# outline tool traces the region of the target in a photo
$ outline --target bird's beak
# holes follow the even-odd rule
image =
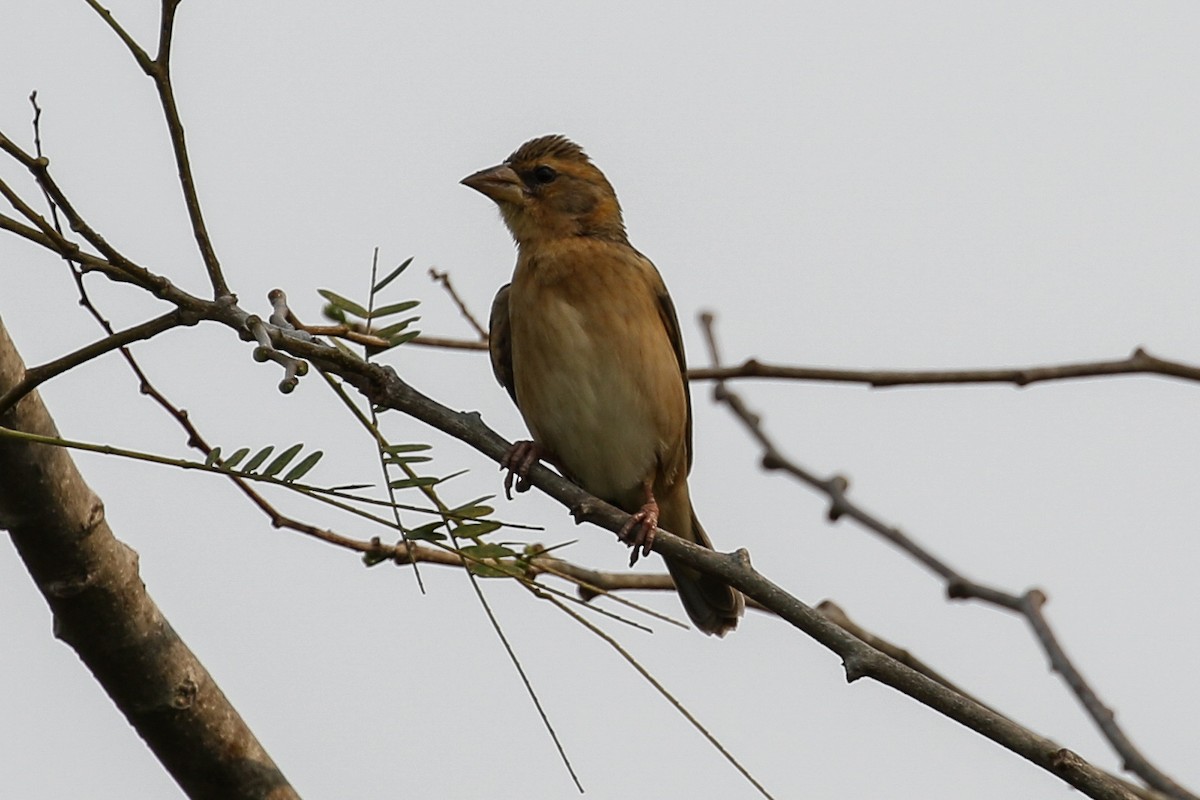
[[[506,204],[520,205],[525,202],[525,192],[519,177],[513,169],[506,164],[502,164],[475,173],[463,179],[461,183],[483,194],[499,204]]]

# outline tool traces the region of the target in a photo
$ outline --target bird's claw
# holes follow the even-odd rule
[[[512,491],[514,487],[519,494],[528,491],[531,485],[528,478],[529,471],[545,454],[544,449],[532,441],[524,440],[514,443],[505,454],[500,463],[500,469],[507,470],[504,482],[505,495],[508,500],[512,500]]]
[[[641,556],[648,556],[651,552],[655,537],[655,532],[658,526],[659,510],[656,501],[650,499],[637,513],[633,514],[618,533],[618,538],[631,547],[631,552],[629,566],[633,567]]]

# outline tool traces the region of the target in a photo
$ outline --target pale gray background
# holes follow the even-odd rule
[[[726,356],[851,367],[1007,366],[1123,356],[1135,346],[1197,361],[1200,7],[1192,3],[788,3],[739,4],[186,2],[180,9],[173,69],[203,203],[224,268],[246,307],[266,311],[265,292],[282,286],[305,317],[317,318],[319,286],[362,297],[373,247],[386,265],[417,257],[391,297],[421,297],[426,332],[470,335],[447,299],[422,273],[431,263],[448,270],[479,314],[512,267],[513,249],[489,201],[456,183],[536,135],[562,131],[584,145],[619,190],[633,243],[657,262],[674,294],[693,364],[706,362],[694,315],[716,309]],[[1200,387],[1150,377],[1029,387],[880,390],[806,384],[738,383],[789,453],[818,471],[850,474],[855,498],[975,577],[1015,590],[1041,585],[1065,644],[1141,746],[1179,779],[1200,786],[1197,602]],[[273,529],[229,485],[216,479],[88,455],[77,457],[119,536],[138,551],[148,588],[306,798],[571,797],[575,792],[461,573],[427,566],[428,597],[419,597],[408,569],[364,569],[353,555]],[[779,798],[1068,798],[1069,787],[978,736],[878,684],[845,685],[836,657],[782,623],[754,613],[724,642],[661,626],[653,637],[608,625]],[[756,469],[756,449],[702,386],[696,387],[696,507],[721,548],[748,547],[757,566],[809,603],[833,597],[865,625],[907,647],[1016,719],[1111,769],[1116,763],[1016,618],[974,605],[949,605],[931,576],[853,526],[829,527],[819,496]],[[156,97],[122,46],[82,1],[5,2],[0,27],[0,127],[28,142],[29,90],[39,89],[53,170],[95,227],[126,252],[195,292],[208,291],[182,208]],[[511,585],[485,586],[592,797],[753,797],[750,787],[605,645]],[[0,797],[171,798],[179,791],[70,651],[52,638],[50,615],[7,542],[0,551]],[[329,453],[314,481],[376,480],[373,451],[314,377],[283,398],[276,367],[256,365],[228,330],[203,325],[136,348],[156,382],[225,447],[302,441]],[[178,428],[142,396],[115,356],[43,387],[65,436],[185,456]],[[96,338],[60,263],[7,236],[0,237],[0,311],[29,364],[42,362]],[[511,438],[524,430],[482,356],[406,349],[387,358],[419,387],[453,407],[473,409]],[[606,532],[573,527],[562,509],[534,493],[498,507],[503,518],[547,525],[537,541],[581,540],[570,557],[615,570],[626,556]],[[446,494],[459,502],[500,489],[494,465],[394,414],[385,423],[394,440],[434,442],[437,471],[473,470]],[[95,298],[119,326],[162,312],[161,304],[94,280]],[[157,2],[112,3],[137,38],[153,47]],[[323,524],[338,518],[279,497],[290,511]],[[677,601],[664,595],[646,601],[678,616]],[[6,162],[0,172],[28,189],[27,179]],[[367,538],[374,530],[341,521],[344,532]]]

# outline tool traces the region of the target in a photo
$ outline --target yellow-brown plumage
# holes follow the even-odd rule
[[[491,353],[494,372],[516,402],[534,440],[516,445],[509,465],[521,473],[538,457],[545,457],[586,490],[636,516],[629,532],[635,548],[648,543],[655,524],[684,538],[712,547],[693,512],[686,480],[691,464],[691,413],[682,342],[673,305],[656,267],[628,243],[616,194],[607,180],[577,145],[558,135],[528,141],[502,164],[462,180],[495,201],[519,248],[512,282],[498,292],[491,314]],[[719,580],[666,561],[690,618],[702,631],[722,635],[735,627],[743,609],[742,596]]]

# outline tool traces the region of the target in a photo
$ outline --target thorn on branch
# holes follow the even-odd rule
[[[825,488],[830,499],[830,506],[826,516],[832,522],[836,522],[851,509],[845,495],[849,487],[848,479],[840,475],[835,475],[828,480]]]
[[[570,513],[576,525],[589,521],[597,513],[597,507],[591,501],[583,500],[570,509]]]
[[[864,677],[868,677],[867,659],[861,655],[854,653],[844,658],[843,663],[847,681],[848,683],[852,683]]]

